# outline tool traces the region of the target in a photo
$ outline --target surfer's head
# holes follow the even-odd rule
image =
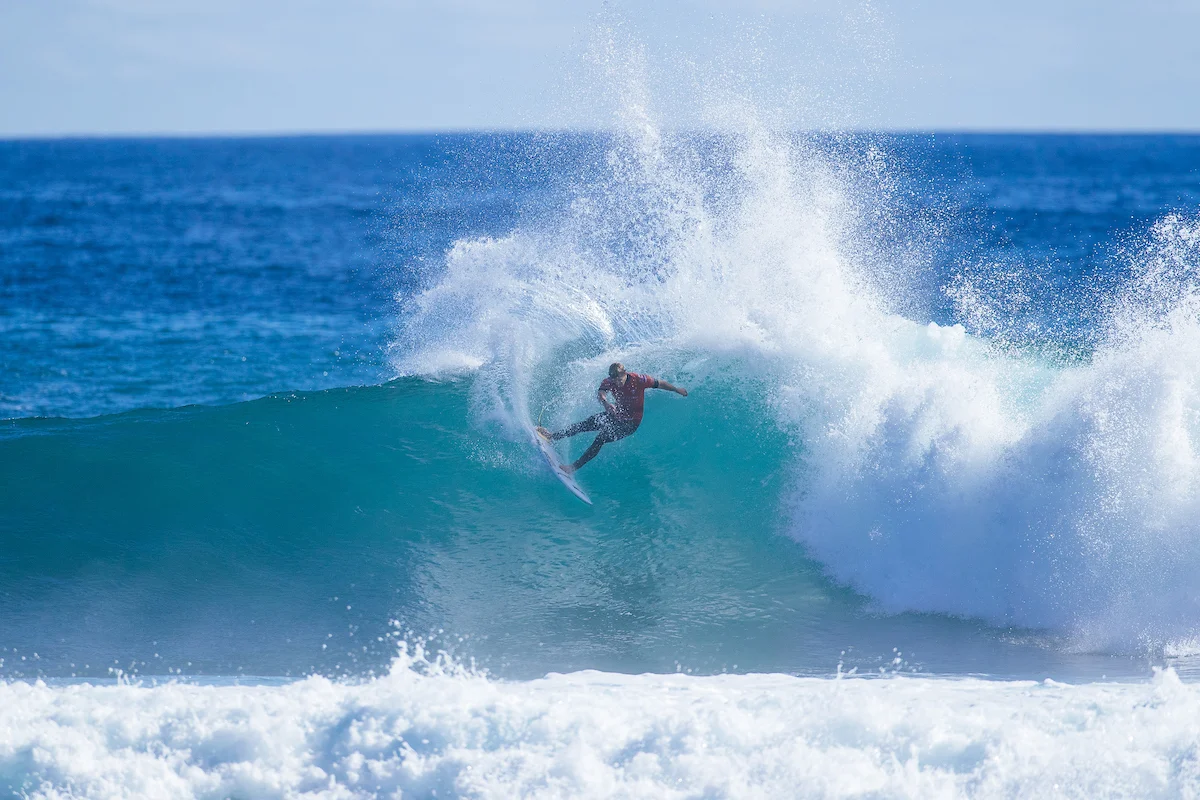
[[[623,364],[619,362],[615,362],[610,365],[608,372],[609,377],[619,385],[623,385],[627,377],[627,373]]]

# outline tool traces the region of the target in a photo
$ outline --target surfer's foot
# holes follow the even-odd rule
[[[553,434],[545,428],[538,425],[535,429],[538,434],[549,440],[553,440]]]
[[[560,465],[559,468],[562,473],[567,476],[572,476],[575,471],[575,467],[572,465]]]

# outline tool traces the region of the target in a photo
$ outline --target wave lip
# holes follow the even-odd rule
[[[340,683],[314,677],[280,686],[107,685],[0,684],[0,785],[28,797],[222,796],[365,797],[691,797],[695,796],[1068,797],[1180,796],[1200,791],[1200,734],[1193,723],[1200,710],[1200,689],[1166,670],[1149,682],[1070,684],[909,677],[820,679],[777,675],[623,675],[590,671],[503,683],[438,660],[429,662],[419,649],[397,659],[388,675],[360,683]]]
[[[913,351],[896,338],[886,342],[885,356],[864,370],[874,381],[852,397],[856,405],[830,436],[812,435],[818,451],[811,460],[814,486],[801,493],[793,533],[836,579],[854,585],[888,612],[918,610],[981,618],[992,624],[1046,629],[1067,634],[1074,649],[1093,652],[1137,652],[1196,637],[1198,601],[1194,576],[1200,557],[1195,520],[1198,495],[1196,357],[1200,344],[1200,317],[1192,280],[1200,261],[1196,224],[1169,219],[1160,223],[1140,260],[1141,277],[1114,303],[1108,333],[1086,364],[1067,367],[1041,363],[1030,355],[1005,355],[959,332],[957,345]]]

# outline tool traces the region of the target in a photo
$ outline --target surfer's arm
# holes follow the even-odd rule
[[[597,397],[599,401],[608,413],[613,414],[616,412],[615,408],[605,395],[606,389],[602,386],[597,392]]]
[[[681,387],[677,387],[666,381],[660,380],[655,380],[654,388],[663,390],[672,391],[686,397],[688,394],[687,390]]]

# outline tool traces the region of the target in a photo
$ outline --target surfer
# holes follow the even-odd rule
[[[564,471],[575,472],[597,455],[604,444],[627,437],[636,431],[643,417],[644,391],[650,388],[672,391],[686,397],[688,393],[685,389],[643,374],[627,372],[622,362],[615,362],[609,366],[609,377],[601,382],[596,395],[605,410],[571,426],[560,432],[551,432],[539,425],[537,432],[552,441],[570,437],[583,432],[600,431],[586,451],[570,467],[564,467]],[[606,393],[612,395],[612,402],[606,397]]]

